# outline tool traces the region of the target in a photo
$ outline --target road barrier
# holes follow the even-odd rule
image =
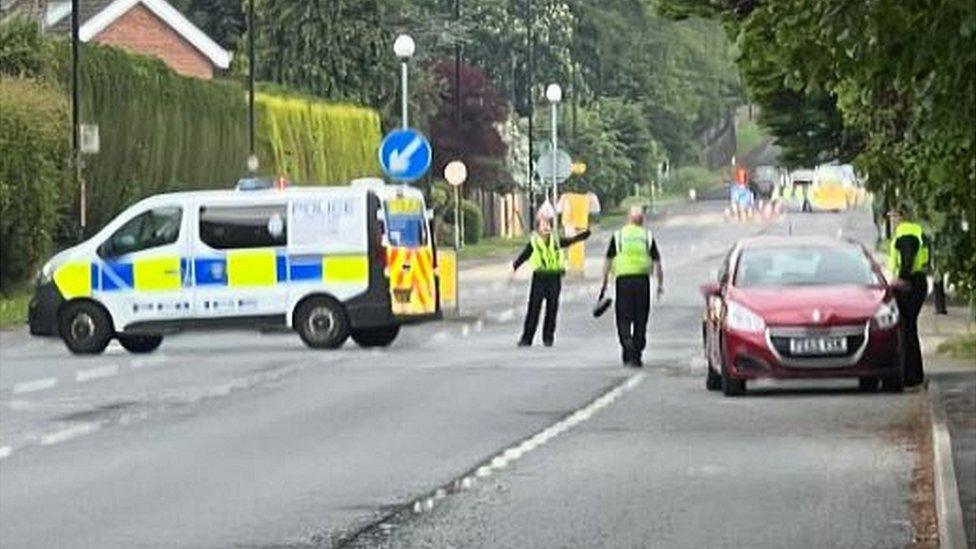
[[[439,279],[441,308],[446,311],[456,311],[458,307],[458,287],[457,283],[458,277],[458,268],[457,255],[456,251],[448,249],[438,249],[437,254],[437,271]]]

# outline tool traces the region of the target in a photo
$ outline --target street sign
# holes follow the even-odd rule
[[[79,132],[80,138],[80,152],[83,154],[98,154],[100,150],[99,127],[97,124],[80,124]]]
[[[430,167],[432,155],[431,147],[428,141],[419,131],[412,129],[399,129],[388,133],[384,138],[379,149],[379,161],[384,172],[392,179],[404,182],[414,181],[424,176]]]
[[[551,150],[540,155],[536,162],[536,171],[542,181],[549,182],[553,180],[555,172],[555,178],[558,182],[562,182],[568,179],[572,172],[572,161],[570,156],[563,150],[557,149],[554,154]]]

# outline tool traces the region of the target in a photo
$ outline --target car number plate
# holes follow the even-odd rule
[[[790,340],[790,350],[792,354],[801,355],[843,354],[847,352],[847,341],[846,337],[816,337],[812,338],[794,338]]]

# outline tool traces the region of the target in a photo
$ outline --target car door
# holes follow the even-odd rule
[[[116,329],[121,331],[140,324],[182,320],[189,314],[190,304],[187,287],[191,285],[187,260],[187,219],[184,204],[178,201],[155,204],[136,213],[99,245],[93,275],[93,296],[104,304],[112,313]]]

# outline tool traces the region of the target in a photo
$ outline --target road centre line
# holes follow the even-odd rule
[[[20,394],[40,391],[48,389],[56,386],[58,382],[58,378],[54,377],[46,377],[25,382],[17,383],[12,386],[12,394]]]
[[[70,440],[82,436],[93,433],[100,429],[101,425],[100,423],[89,422],[71,426],[61,430],[41,436],[40,441],[40,445],[51,445]]]
[[[1,447],[0,448],[0,459],[4,459],[12,454],[12,448],[9,446],[3,446]]]
[[[167,360],[166,357],[159,355],[161,356],[156,356],[139,358],[133,359],[130,363],[130,367],[133,369],[138,369],[153,366],[164,363]]]
[[[617,400],[621,395],[637,386],[645,377],[645,373],[636,373],[609,389],[579,409],[553,424],[494,455],[455,479],[398,507],[350,536],[341,542],[339,546],[346,546],[378,529],[382,529],[394,519],[404,518],[410,514],[418,514],[432,511],[436,503],[451,494],[470,489],[479,478],[486,478],[499,471],[561,434],[589,419],[600,410]]]
[[[76,372],[75,381],[80,383],[102,378],[109,377],[116,375],[119,369],[118,365],[109,365]]]

